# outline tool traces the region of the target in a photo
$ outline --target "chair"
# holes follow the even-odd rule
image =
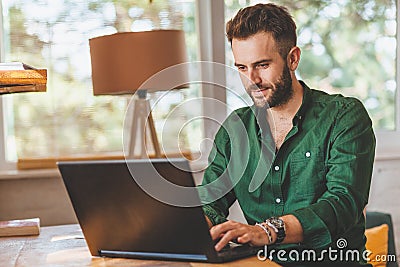
[[[396,255],[396,252],[394,234],[393,225],[391,215],[387,213],[372,211],[367,211],[366,214],[366,229],[370,228],[384,224],[387,224],[389,228],[388,235],[388,255]],[[387,262],[387,267],[399,267],[397,261],[395,262]]]

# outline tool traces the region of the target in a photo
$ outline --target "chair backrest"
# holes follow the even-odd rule
[[[372,211],[367,211],[366,214],[366,229],[370,228],[384,224],[387,224],[389,228],[388,235],[388,255],[396,255],[396,252],[394,234],[393,225],[391,215],[387,213]],[[387,262],[387,267],[398,267],[398,265],[397,261],[393,262]]]

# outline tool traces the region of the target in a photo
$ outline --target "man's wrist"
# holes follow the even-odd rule
[[[261,228],[265,233],[268,239],[268,243],[266,245],[272,244],[273,242],[272,232],[269,227],[265,222],[261,222],[263,223],[256,223],[255,226],[257,226]]]

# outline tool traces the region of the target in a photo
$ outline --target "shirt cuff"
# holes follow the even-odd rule
[[[302,226],[303,230],[303,244],[308,247],[311,247],[316,249],[325,247],[332,243],[332,239],[331,235],[327,226],[324,222],[312,209],[308,208],[302,208],[290,213],[297,218]]]
[[[228,220],[224,216],[220,214],[213,208],[209,205],[204,205],[203,208],[203,210],[205,214],[209,219],[213,225],[216,225],[227,221]]]

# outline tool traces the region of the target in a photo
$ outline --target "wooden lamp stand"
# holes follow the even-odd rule
[[[156,158],[162,157],[161,156],[160,148],[151,111],[150,103],[147,97],[147,90],[138,90],[136,98],[134,102],[133,121],[132,121],[130,142],[129,149],[129,158],[138,158],[138,156],[135,156],[135,147],[137,143],[136,141],[139,140],[138,144],[140,148],[139,158],[148,158],[149,156],[146,151],[147,145],[147,130],[149,131]]]

